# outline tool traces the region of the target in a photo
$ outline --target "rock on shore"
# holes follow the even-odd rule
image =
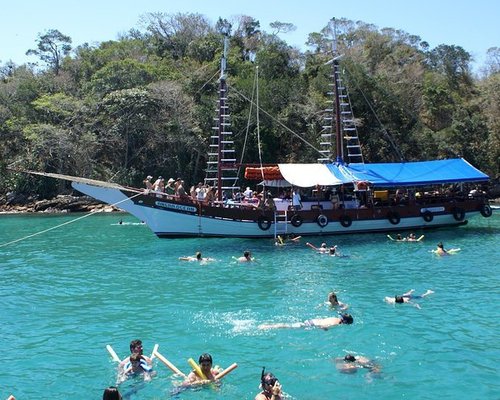
[[[103,212],[123,211],[119,209],[98,201],[88,196],[59,195],[52,199],[37,200],[33,198],[13,193],[9,193],[5,196],[0,198],[0,213],[28,213],[32,212],[57,213],[105,211]]]

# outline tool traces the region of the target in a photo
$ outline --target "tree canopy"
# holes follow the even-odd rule
[[[0,191],[14,190],[41,195],[55,194],[61,187],[33,185],[27,176],[7,173],[6,167],[21,167],[115,181],[131,185],[139,185],[145,175],[182,176],[190,183],[203,179],[217,93],[217,82],[224,35],[230,39],[228,62],[229,105],[237,152],[246,143],[245,162],[257,162],[258,156],[255,116],[247,113],[254,88],[256,65],[259,72],[259,104],[264,111],[260,116],[260,136],[264,162],[314,162],[318,156],[314,149],[319,147],[322,113],[325,108],[331,69],[326,64],[332,57],[333,20],[327,21],[324,28],[309,35],[307,52],[292,47],[283,38],[295,26],[285,22],[273,21],[268,33],[255,18],[244,15],[228,20],[220,18],[214,25],[201,14],[148,13],[143,16],[140,25],[118,39],[93,46],[84,43],[71,51],[71,38],[53,28],[38,36],[36,49],[26,51],[45,63],[47,68],[9,63],[0,66]],[[364,21],[335,20],[335,31],[345,84],[348,88],[365,158],[372,162],[397,160],[394,144],[405,159],[412,160],[463,156],[475,166],[496,177],[500,171],[500,51],[497,47],[489,49],[481,77],[471,72],[471,55],[460,46],[445,44],[432,48],[418,36],[390,28],[381,29]]]

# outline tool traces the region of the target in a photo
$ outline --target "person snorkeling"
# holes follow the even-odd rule
[[[258,394],[257,394],[254,400],[282,400],[283,396],[282,387],[280,383],[274,374],[270,372],[266,372],[264,366],[261,373],[261,382],[259,387],[263,390]]]

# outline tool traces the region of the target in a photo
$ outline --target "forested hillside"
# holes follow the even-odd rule
[[[214,27],[202,14],[144,14],[140,29],[132,29],[118,40],[91,46],[84,44],[72,48],[71,38],[53,28],[34,39],[34,48],[26,51],[39,59],[38,65],[17,65],[7,62],[0,66],[0,192],[14,191],[48,197],[63,190],[61,183],[9,172],[8,168],[28,169],[108,180],[138,186],[147,174],[168,177],[182,176],[188,184],[203,180],[209,137],[212,132],[223,32],[229,32],[230,44],[228,67],[229,98],[236,149],[242,149],[247,128],[250,133],[243,162],[258,162],[255,114],[249,117],[249,104],[244,97],[251,98],[254,83],[255,67],[259,66],[259,103],[264,112],[259,116],[263,162],[314,162],[318,156],[305,142],[318,145],[330,69],[325,63],[331,58],[332,20],[322,30],[309,35],[307,52],[289,46],[282,38],[294,26],[276,21],[266,32],[254,18],[243,16],[231,23],[220,19]],[[462,156],[494,178],[500,170],[500,48],[489,49],[487,63],[478,77],[471,72],[471,55],[462,47],[444,44],[431,49],[424,39],[405,32],[342,19],[337,21],[338,45],[366,160],[373,162],[399,160],[391,145],[392,140],[406,161]]]

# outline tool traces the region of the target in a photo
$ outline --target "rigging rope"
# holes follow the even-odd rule
[[[391,134],[387,130],[379,118],[378,115],[362,89],[359,86],[353,74],[344,66],[349,75],[357,89],[360,92],[371,111],[382,129],[384,135],[389,141],[401,162],[406,161],[403,155],[396,144]]]
[[[312,144],[306,140],[301,136],[285,125],[280,121],[269,113],[263,109],[259,107],[258,110],[262,112],[275,121],[282,127],[296,137],[307,145],[314,150],[319,154],[322,155],[322,154],[319,149],[318,149]],[[240,92],[235,88],[233,86],[232,90],[241,97],[245,100],[254,104],[253,100],[249,99],[247,96]]]
[[[23,241],[30,238],[37,236],[50,231],[61,227],[70,224],[88,217],[99,213],[104,210],[100,210],[98,211],[93,211],[87,214],[77,218],[52,227],[35,233],[6,243],[0,244],[0,248],[5,247],[12,244]],[[115,206],[121,203],[134,198],[142,194],[143,193],[138,193],[130,197],[129,197],[111,205],[111,206]]]
[[[257,132],[257,137],[258,151],[260,167],[262,181],[265,182],[265,178],[263,169],[262,156],[262,144],[260,138],[260,130],[259,107],[259,79],[258,81],[259,75],[258,77],[259,68],[260,67],[256,66],[256,94],[257,92],[256,101],[256,106],[257,114],[256,112]],[[263,186],[263,193],[265,193],[265,183]]]

